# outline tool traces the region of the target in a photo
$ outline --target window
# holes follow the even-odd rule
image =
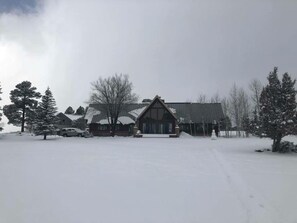
[[[97,130],[104,131],[108,130],[108,126],[106,125],[99,125],[98,128],[99,129]]]
[[[153,109],[155,108],[151,109],[151,119],[156,120],[158,120],[158,109]]]
[[[163,109],[158,109],[158,120],[163,120],[164,116],[165,111],[166,112],[168,112]]]

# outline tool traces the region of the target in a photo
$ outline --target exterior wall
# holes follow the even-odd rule
[[[111,135],[109,127],[109,125],[101,125],[96,123],[93,123],[89,124],[89,129],[90,133],[91,133],[95,136],[109,136]],[[129,124],[131,125],[118,125],[116,126],[116,130],[115,135],[120,136],[130,136],[133,134],[133,130],[134,124]]]
[[[182,131],[194,136],[211,136],[212,130],[216,128],[215,127],[212,123],[205,123],[204,126],[204,132],[203,129],[203,124],[201,123],[193,123],[191,124],[185,123],[178,124],[181,133]],[[95,136],[111,136],[110,132],[109,127],[108,125],[101,125],[94,123],[93,123],[89,125],[89,131]],[[120,136],[132,136],[133,134],[133,130],[134,124],[129,124],[131,125],[118,125],[115,135]],[[172,123],[172,131],[167,133],[162,133],[165,134],[176,134],[175,129],[176,123],[175,121],[170,123]],[[146,133],[142,131],[143,125],[143,123],[139,122],[138,127],[138,129],[142,132],[140,133]],[[161,133],[150,133],[153,134],[163,134]]]

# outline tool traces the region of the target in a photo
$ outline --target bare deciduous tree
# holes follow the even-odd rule
[[[207,98],[205,94],[200,94],[197,100],[198,103],[207,103]]]
[[[261,83],[258,79],[254,79],[250,82],[249,87],[249,88],[251,92],[251,98],[253,103],[254,109],[254,110],[258,116],[260,108],[260,97],[263,87]]]
[[[215,93],[217,94],[214,94],[211,98],[210,102],[213,103],[220,103],[222,101],[219,95],[219,93]]]
[[[240,115],[242,119],[245,115],[246,116],[248,117],[250,114],[250,104],[248,95],[243,88],[240,88],[239,91],[239,95],[238,95],[240,114]]]
[[[230,105],[229,101],[226,97],[222,99],[221,102],[223,112],[225,116],[230,116]]]
[[[138,98],[136,94],[132,93],[133,86],[129,79],[128,75],[124,75],[120,74],[120,75],[115,74],[115,75],[104,79],[100,78],[96,81],[91,83],[92,87],[92,91],[90,99],[90,103],[99,103],[104,112],[108,121],[110,127],[111,135],[114,136],[115,134],[116,125],[118,120],[119,115],[125,108],[129,103],[133,103],[137,102]]]
[[[233,122],[236,126],[239,135],[241,129],[242,129],[243,118],[246,117],[248,117],[250,112],[249,109],[249,100],[248,96],[244,90],[243,88],[238,88],[235,83],[232,88],[231,88],[229,101],[230,109],[229,108],[230,115],[233,121]]]
[[[200,103],[220,103],[221,101],[221,99],[218,93],[214,94],[210,99],[209,101],[208,97],[204,94],[200,94],[198,97],[197,102]]]

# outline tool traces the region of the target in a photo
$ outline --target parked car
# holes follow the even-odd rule
[[[74,128],[64,128],[60,131],[60,135],[66,137],[76,136],[81,137],[86,137],[87,135],[86,131],[80,130],[82,129]]]

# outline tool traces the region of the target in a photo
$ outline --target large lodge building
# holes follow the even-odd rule
[[[135,135],[136,131],[139,134],[167,134],[171,136],[178,136],[179,132],[182,131],[192,135],[210,135],[213,129],[219,130],[219,123],[225,118],[220,103],[191,103],[189,102],[167,103],[158,96],[157,96],[152,100],[145,99],[142,103],[136,104],[128,104],[125,109],[125,110],[120,113],[117,124],[115,134],[117,135],[126,136]],[[89,131],[96,136],[110,136],[110,131],[107,118],[100,105],[101,104],[91,104],[87,110],[85,117],[89,126]]]

